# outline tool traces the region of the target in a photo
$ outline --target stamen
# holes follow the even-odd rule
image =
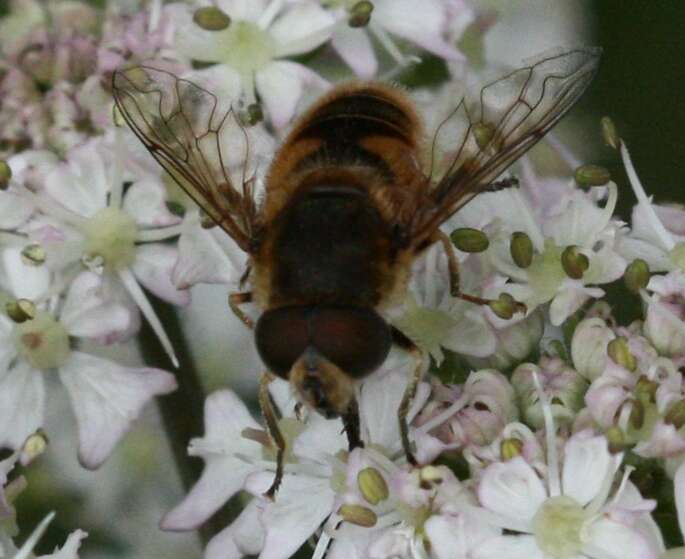
[[[547,142],[559,155],[570,168],[573,169],[580,168],[581,162],[564,143],[559,140],[555,134],[552,132],[546,135],[545,138]]]
[[[32,554],[33,550],[55,515],[54,510],[48,514],[34,530],[22,546],[14,556],[14,559],[27,559],[33,556]]]
[[[547,449],[547,459],[548,473],[549,493],[552,498],[561,495],[561,486],[558,453],[556,443],[555,427],[550,405],[543,390],[539,377],[536,371],[532,371],[533,380],[537,391],[543,415],[545,427],[545,434]]]
[[[414,430],[418,434],[425,434],[438,427],[451,418],[466,405],[468,398],[468,394],[464,394],[459,398],[445,410]]]
[[[183,224],[178,224],[176,225],[152,229],[138,229],[136,236],[136,242],[154,242],[164,240],[178,236],[183,232]]]
[[[283,8],[283,0],[272,0],[271,2],[262,13],[260,17],[257,22],[257,26],[264,30],[270,26],[274,19]]]
[[[625,142],[621,142],[620,151],[631,186],[638,200],[638,204],[642,207],[653,229],[662,243],[664,249],[669,252],[675,247],[675,241],[671,235],[662,224],[650,202],[650,200],[645,191],[638,177],[633,165],[627,148]]]
[[[412,57],[405,57],[387,32],[375,23],[372,18],[368,26],[368,27],[391,57],[402,67],[407,66],[412,63]]]
[[[84,217],[71,211],[57,202],[47,197],[38,196],[27,188],[22,188],[16,193],[21,197],[25,198],[29,201],[38,209],[49,216],[53,217],[74,227],[80,229],[85,226],[88,220]]]
[[[127,290],[149,323],[170,359],[175,368],[179,368],[179,363],[170,340],[167,335],[160,321],[142,289],[133,275],[129,268],[123,268],[117,272]]]
[[[149,14],[148,25],[148,32],[153,33],[158,28],[161,17],[161,0],[150,0]]]

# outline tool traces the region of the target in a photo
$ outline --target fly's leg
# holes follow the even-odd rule
[[[410,353],[415,361],[415,368],[409,381],[406,388],[398,410],[398,417],[401,441],[406,458],[409,464],[415,466],[417,462],[412,450],[408,432],[409,432],[407,418],[418,384],[422,378],[423,368],[423,357],[421,352],[417,346],[406,336],[396,328],[392,327],[392,332],[393,340],[397,345]]]
[[[358,404],[356,398],[354,398],[351,403],[347,411],[341,418],[343,422],[345,432],[347,436],[349,449],[351,451],[356,448],[364,446],[360,433],[360,422]]]
[[[254,329],[254,321],[249,317],[240,309],[240,305],[251,302],[253,300],[253,296],[252,292],[237,292],[229,294],[228,300],[229,306],[234,314],[250,329]]]
[[[264,372],[260,380],[259,393],[259,402],[261,409],[269,434],[277,449],[277,462],[275,478],[270,488],[263,494],[266,498],[273,500],[283,478],[284,465],[286,442],[278,426],[278,422],[276,412],[268,388],[269,384],[275,379],[270,372]]]

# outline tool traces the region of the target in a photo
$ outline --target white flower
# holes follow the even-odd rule
[[[685,272],[678,270],[670,272],[664,276],[655,275],[650,280],[645,290],[652,293],[641,292],[647,306],[644,327],[645,334],[661,354],[675,357],[680,356],[681,361],[685,356],[685,294]]]
[[[165,204],[165,190],[160,180],[150,175],[131,176],[131,169],[121,136],[115,135],[112,140],[95,139],[70,152],[68,161],[47,174],[45,180],[45,193],[35,195],[25,190],[23,194],[45,214],[36,217],[24,228],[31,238],[46,248],[49,266],[55,270],[78,269],[84,265],[110,281],[121,282],[149,322],[175,365],[177,361],[170,342],[140,284],[162,299],[181,306],[189,302],[189,292],[177,289],[171,282],[171,271],[177,259],[177,248],[159,241],[177,236],[180,232],[179,218],[169,212]],[[133,180],[125,191],[124,183]]]
[[[113,331],[125,329],[130,319],[127,311],[103,298],[103,278],[90,272],[84,272],[73,281],[58,315],[44,309],[45,305],[36,308],[33,318],[17,323],[0,314],[0,446],[19,448],[27,437],[43,425],[45,397],[45,376],[57,372],[69,395],[79,429],[79,459],[85,467],[96,468],[105,460],[121,437],[128,431],[144,405],[156,395],[168,393],[176,388],[173,375],[159,369],[125,367],[108,360],[71,349],[70,337],[92,339],[105,338]]]
[[[193,15],[189,9],[177,11],[177,31],[175,43],[177,51],[195,60],[220,63],[220,69],[208,69],[216,76],[221,76],[224,91],[242,90],[247,105],[254,104],[258,93],[274,126],[279,128],[288,123],[295,111],[298,102],[306,87],[313,86],[325,89],[328,83],[305,65],[283,59],[289,57],[304,54],[326,42],[330,37],[334,20],[330,14],[312,2],[302,2],[285,8],[283,0],[253,0],[246,2],[239,0],[219,0],[215,5],[230,17],[230,24],[222,30],[210,31],[202,28],[193,21]]]

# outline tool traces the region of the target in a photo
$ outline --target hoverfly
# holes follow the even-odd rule
[[[474,104],[463,98],[436,131],[432,146],[452,146],[439,174],[421,164],[421,124],[415,108],[405,93],[381,83],[365,82],[336,86],[300,117],[274,157],[266,177],[264,200],[256,201],[253,180],[246,171],[240,180],[232,176],[228,164],[241,156],[227,149],[223,132],[229,128],[247,134],[232,107],[221,108],[221,98],[195,84],[164,71],[142,66],[114,73],[113,90],[117,106],[129,126],[155,158],[206,214],[249,255],[245,278],[249,277],[252,290],[229,295],[229,306],[247,326],[254,329],[256,347],[267,370],[260,381],[259,399],[269,432],[278,449],[276,478],[266,495],[273,497],[282,479],[285,444],[267,388],[274,376],[288,380],[301,400],[328,418],[341,417],[352,449],[362,445],[354,387],[383,363],[393,343],[414,354],[416,366],[397,413],[406,460],[415,465],[408,433],[407,413],[422,372],[422,354],[409,339],[382,318],[381,312],[404,298],[413,261],[432,244],[439,242],[447,253],[452,296],[487,305],[487,300],[460,292],[458,260],[440,225],[479,193],[503,187],[494,179],[541,139],[583,94],[598,68],[599,50],[587,48],[544,57],[483,87]],[[263,311],[255,325],[239,307],[253,301]]]

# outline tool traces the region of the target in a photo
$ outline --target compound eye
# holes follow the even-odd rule
[[[282,378],[287,379],[291,368],[295,362],[304,352],[308,344],[307,309],[302,307],[285,307],[275,310],[267,311],[260,316],[255,329],[255,341],[259,355],[268,369]]]
[[[391,332],[386,322],[372,310],[350,307],[330,308],[318,308],[311,318],[312,344],[321,354],[347,374],[355,378],[362,378],[380,366],[387,356],[391,345]]]

